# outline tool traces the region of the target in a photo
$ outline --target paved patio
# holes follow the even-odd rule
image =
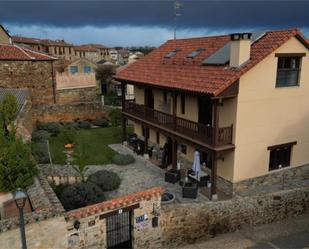
[[[178,183],[174,184],[168,183],[164,181],[164,170],[145,159],[141,156],[137,156],[133,151],[126,147],[120,144],[109,145],[111,148],[119,153],[125,154],[129,154],[133,155],[136,160],[133,164],[121,166],[116,165],[112,164],[104,165],[94,165],[88,166],[85,175],[88,175],[100,170],[104,169],[112,171],[118,174],[122,180],[120,187],[114,191],[106,192],[106,198],[113,198],[127,194],[140,191],[157,186],[159,186],[163,188],[167,191],[175,194],[176,202],[181,203],[185,203],[202,202],[209,201],[205,196],[199,193],[197,199],[192,199],[182,198],[182,188]]]

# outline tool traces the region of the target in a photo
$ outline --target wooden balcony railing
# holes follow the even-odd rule
[[[178,117],[175,118],[175,121],[173,115],[149,108],[147,108],[143,105],[136,104],[134,101],[126,101],[125,107],[124,111],[130,114],[146,120],[174,131],[205,143],[210,145],[214,145],[219,146],[230,144],[232,143],[232,132],[233,128],[232,126],[219,128],[216,136],[214,136],[214,128],[206,125]]]

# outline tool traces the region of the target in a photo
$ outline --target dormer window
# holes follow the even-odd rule
[[[205,50],[206,49],[200,48],[196,50],[187,55],[187,58],[193,58],[199,55],[199,54]]]
[[[166,58],[170,58],[176,55],[178,51],[179,53],[180,49],[176,49],[174,50],[169,52],[163,57]]]

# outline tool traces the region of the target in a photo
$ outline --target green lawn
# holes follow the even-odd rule
[[[86,129],[82,129],[76,130],[74,138],[75,144],[77,144],[77,148],[74,149],[77,151],[82,151],[82,155],[81,159],[85,165],[104,164],[111,163],[111,158],[117,153],[108,147],[109,144],[121,143],[122,129],[121,127],[107,127],[109,128]],[[53,163],[58,164],[65,164],[64,142],[61,136],[56,136],[49,139]],[[128,127],[128,132],[132,132],[132,127]]]

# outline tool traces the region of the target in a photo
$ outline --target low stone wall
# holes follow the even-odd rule
[[[98,118],[105,117],[106,113],[100,102],[83,102],[85,103],[63,104],[48,105],[38,106],[33,109],[33,123],[35,124],[38,122],[51,122],[68,121],[72,121],[77,119],[84,120],[92,120]]]
[[[245,226],[252,226],[269,223],[304,213],[309,210],[309,188],[298,189],[282,191],[272,194],[247,197],[236,197],[231,200],[226,201],[191,204],[176,204],[164,206],[162,208],[161,224],[163,229],[162,234],[162,248],[170,247],[174,248],[182,244],[191,243],[200,240],[205,240],[218,234],[237,230]]]
[[[86,102],[90,102],[97,101],[99,100],[97,87],[95,86],[92,86],[88,87],[68,88],[61,89],[57,89],[56,92],[56,103],[59,104],[75,103]]]
[[[302,165],[304,166],[292,167],[288,167],[273,171],[268,174],[258,177],[238,182],[233,184],[233,191],[234,193],[238,193],[252,189],[255,189],[256,187],[263,186],[268,187],[266,186],[271,186],[275,184],[280,184],[285,185],[294,184],[294,186],[297,181],[309,180],[309,165]]]

